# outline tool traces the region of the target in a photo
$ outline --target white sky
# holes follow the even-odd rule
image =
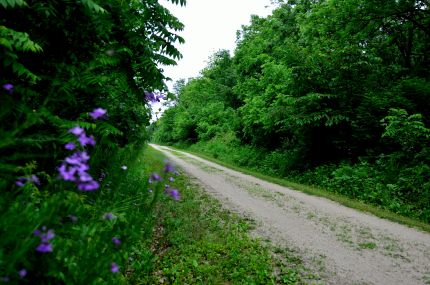
[[[173,79],[168,85],[171,90],[174,82],[179,79],[184,78],[186,79],[198,76],[200,71],[206,66],[209,56],[221,49],[228,49],[232,52],[235,47],[236,35],[236,31],[241,29],[241,25],[248,25],[250,22],[251,15],[266,16],[270,14],[272,10],[270,0],[187,0],[187,5],[183,7],[179,5],[174,5],[166,0],[159,0],[166,7],[185,25],[185,29],[179,34],[187,41],[182,45],[176,45],[184,57],[179,61],[177,66],[171,67],[164,67],[165,75]]]
[[[251,15],[256,15],[264,17],[270,14],[273,8],[269,0],[187,0],[187,6],[174,5],[167,0],[158,0],[162,5],[169,9],[171,13],[179,19],[185,26],[183,31],[178,34],[185,39],[185,44],[176,44],[176,46],[184,57],[178,61],[176,66],[163,66],[165,76],[173,79],[166,83],[170,91],[173,92],[173,86],[176,81],[183,78],[186,79],[199,76],[200,71],[206,67],[209,57],[215,52],[221,49],[228,49],[232,55],[236,45],[236,32],[241,29],[242,25],[250,25]],[[152,121],[157,120],[165,108],[161,103],[152,104],[153,116]]]

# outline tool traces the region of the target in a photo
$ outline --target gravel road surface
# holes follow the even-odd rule
[[[152,147],[162,152],[193,179],[230,209],[251,218],[257,222],[256,234],[276,244],[292,250],[299,254],[305,265],[321,275],[324,284],[403,284],[407,285],[422,284],[430,284],[430,234],[360,212],[323,198],[312,196],[235,171],[187,153],[151,144]]]

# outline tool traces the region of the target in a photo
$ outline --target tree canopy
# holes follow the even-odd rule
[[[375,1],[371,0],[295,0],[280,4],[268,18],[253,17],[250,25],[238,32],[237,47],[231,57],[227,51],[216,52],[199,77],[188,81],[179,91],[176,106],[168,110],[158,123],[153,139],[169,143],[227,141],[240,146],[249,146],[267,153],[275,152],[283,155],[284,162],[279,175],[285,176],[298,171],[302,173],[334,165],[369,163],[384,173],[378,181],[385,190],[395,184],[399,199],[414,204],[420,199],[429,199],[430,185],[417,182],[416,175],[430,178],[428,163],[428,126],[430,115],[430,61],[430,13],[428,1],[410,0]],[[359,197],[375,202],[382,197]],[[430,218],[428,208],[422,217]],[[331,170],[324,175],[334,177]],[[420,198],[415,200],[417,191]]]

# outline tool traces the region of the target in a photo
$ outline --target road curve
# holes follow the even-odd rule
[[[312,196],[235,171],[187,153],[171,149],[167,147],[150,144],[150,146],[164,153],[168,158],[192,177],[208,191],[233,210],[251,217],[258,222],[257,230],[258,234],[278,245],[287,247],[299,253],[307,266],[320,273],[325,284],[378,284],[401,285],[430,284],[430,234],[351,209],[329,200],[323,198]]]

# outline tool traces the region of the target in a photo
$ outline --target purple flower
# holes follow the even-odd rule
[[[75,149],[76,145],[72,142],[70,142],[64,145],[65,149],[70,150],[71,150]]]
[[[35,175],[33,175],[27,180],[30,181],[37,185],[40,185],[40,181],[38,177]]]
[[[151,176],[150,180],[151,179],[154,181],[162,181],[162,179],[160,175],[159,175],[155,172],[154,171],[151,175]]]
[[[169,172],[173,172],[174,170],[174,165],[168,161],[167,161],[165,165],[164,171],[167,173]]]
[[[31,178],[22,177],[18,178],[18,179],[15,183],[17,186],[22,187],[24,186],[27,181],[30,182],[31,182],[37,185],[40,185],[40,181],[38,177],[35,175],[33,175],[29,177]]]
[[[116,217],[113,213],[109,212],[107,213],[105,213],[104,216],[105,219],[110,220],[116,219]]]
[[[114,237],[113,236],[112,241],[116,246],[119,246],[121,244],[121,240],[116,237]]]
[[[84,133],[84,129],[78,126],[75,126],[75,127],[69,130],[69,132],[75,135],[75,136],[79,136]]]
[[[118,273],[119,271],[119,267],[116,263],[112,262],[111,265],[110,271],[113,273]]]
[[[125,170],[123,171],[127,170],[127,166],[123,165],[122,167],[121,165],[121,169]]]
[[[107,112],[107,110],[101,108],[97,108],[92,111],[94,112],[90,112],[89,115],[94,119],[98,119],[104,116]]]
[[[47,231],[48,232],[43,233],[39,236],[41,240],[43,243],[47,243],[52,239],[55,237],[54,231],[51,229]]]
[[[145,99],[150,102],[154,103],[157,102],[157,99],[154,93],[146,91],[144,92],[145,96]]]
[[[37,251],[41,253],[48,253],[53,251],[52,245],[49,243],[43,243],[39,244],[36,248],[36,252]]]
[[[153,182],[152,178],[149,178],[148,181],[149,184],[152,184]]]
[[[27,275],[27,271],[24,267],[23,269],[21,269],[18,273],[21,278],[23,278]]]
[[[157,95],[156,99],[159,103],[161,101],[159,100],[164,100],[167,98],[162,94],[161,93]]]
[[[149,189],[148,192],[151,193],[154,191],[151,189]]]
[[[99,183],[93,180],[89,180],[91,181],[87,181],[78,183],[78,188],[79,190],[88,191],[92,191],[98,189],[100,187]],[[91,179],[92,179],[92,177],[88,175]]]
[[[86,172],[89,168],[87,162],[90,157],[86,152],[77,151],[70,156],[65,159],[63,163],[58,169],[60,176],[66,181],[70,181],[75,182],[79,190],[88,191],[92,191],[97,189],[100,187],[99,183],[95,181],[91,175]]]
[[[66,181],[74,181],[76,180],[75,176],[77,169],[76,167],[71,167],[67,168],[66,164],[62,164],[58,169],[60,176]]]
[[[177,176],[181,175],[180,174],[178,171],[174,171],[174,174]]]
[[[65,163],[66,162],[73,165],[78,165],[78,166],[86,163],[89,159],[90,158],[87,152],[85,152],[77,151],[70,156],[65,159]]]
[[[79,179],[79,183],[87,183],[92,181],[93,179],[88,173],[84,172],[83,171],[80,175]]]
[[[169,194],[172,198],[178,201],[179,199],[180,201],[180,194],[178,190],[176,189],[172,189]]]
[[[27,178],[21,177],[14,183],[19,187],[23,187],[25,184],[27,180]]]
[[[95,140],[92,134],[89,138],[85,133],[82,133],[78,138],[79,143],[80,141],[81,146],[86,147],[84,146],[89,145],[94,146],[95,144]]]
[[[175,180],[173,177],[169,177],[169,181],[172,182],[176,181]]]
[[[13,90],[14,86],[12,84],[8,83],[3,85],[3,89],[5,89],[7,91],[11,92]]]
[[[41,230],[36,230],[33,232],[35,236],[37,236],[40,238],[41,242],[36,248],[36,252],[37,251],[41,253],[45,253],[52,252],[53,250],[52,244],[50,242],[55,236],[54,231],[51,229],[50,229],[46,231],[46,227],[42,227],[42,229],[44,232],[39,231]]]

